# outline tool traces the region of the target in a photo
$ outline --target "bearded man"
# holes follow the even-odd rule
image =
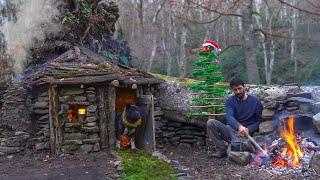
[[[226,111],[227,125],[226,125],[219,121],[212,119],[208,120],[207,125],[207,132],[209,137],[215,146],[217,150],[211,156],[218,158],[222,158],[227,156],[227,148],[225,141],[230,145],[232,151],[246,151],[250,152],[255,151],[254,146],[247,141],[247,134],[253,135],[254,133],[259,131],[259,125],[261,120],[262,112],[263,107],[260,101],[257,97],[250,95],[245,92],[245,86],[243,81],[237,78],[233,78],[230,82],[230,87],[234,94],[226,102]]]

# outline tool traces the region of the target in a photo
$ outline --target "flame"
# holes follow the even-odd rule
[[[301,158],[305,155],[295,138],[294,129],[294,121],[293,116],[289,116],[287,124],[284,124],[281,129],[281,135],[283,139],[286,143],[286,148],[285,146],[280,156],[276,157],[275,161],[274,161],[273,165],[279,167],[285,167],[289,166],[292,167],[297,168],[301,167],[300,158]]]

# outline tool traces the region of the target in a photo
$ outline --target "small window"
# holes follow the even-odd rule
[[[67,113],[68,115],[67,116],[68,122],[73,123],[75,123],[84,122],[87,116],[87,108],[86,106],[76,105],[70,105],[68,110]]]

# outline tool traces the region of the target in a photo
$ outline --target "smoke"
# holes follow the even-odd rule
[[[53,22],[53,17],[58,16],[58,10],[55,8],[52,0],[10,0],[10,3],[16,7],[16,21],[9,21],[5,22],[0,28],[4,35],[5,36],[7,53],[13,60],[13,66],[15,74],[18,75],[24,70],[24,68],[28,61],[28,53],[34,43],[38,43],[44,41],[46,33],[57,33],[59,30],[59,26]]]

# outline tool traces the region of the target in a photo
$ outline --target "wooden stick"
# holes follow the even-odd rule
[[[263,149],[262,148],[248,133],[246,133],[246,135],[253,144],[262,152],[264,152],[262,153],[266,156],[268,156],[267,152]]]
[[[217,114],[197,114],[192,116],[224,116],[227,114],[225,113],[219,113]]]

